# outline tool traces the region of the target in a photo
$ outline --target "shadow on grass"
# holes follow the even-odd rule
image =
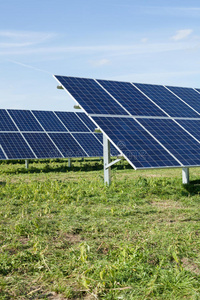
[[[37,173],[55,173],[80,172],[84,171],[85,172],[101,170],[103,170],[103,164],[102,162],[90,163],[85,162],[77,166],[71,165],[73,166],[69,167],[65,164],[61,164],[56,166],[55,165],[45,164],[47,165],[41,167],[41,165],[37,167],[33,166],[29,166],[29,169],[24,168],[26,167],[21,167],[16,169],[8,170],[5,172],[8,174],[18,174]],[[118,170],[127,169],[131,169],[133,168],[129,165],[122,164],[120,165],[121,164],[114,166],[113,169]]]
[[[192,182],[191,180],[189,184],[184,184],[183,186],[186,191],[190,193],[190,195],[193,195],[200,194],[200,180],[193,180]]]

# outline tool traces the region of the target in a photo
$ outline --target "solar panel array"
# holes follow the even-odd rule
[[[54,76],[57,80],[101,130],[123,155],[135,169],[200,166],[200,89],[173,87],[167,86],[113,81],[61,76]]]
[[[0,159],[30,159],[55,158],[90,157],[94,157],[103,156],[102,135],[101,133],[94,133],[95,125],[84,113],[66,112],[42,111],[18,110],[2,110],[0,112]],[[118,151],[112,146],[112,155],[117,155]]]

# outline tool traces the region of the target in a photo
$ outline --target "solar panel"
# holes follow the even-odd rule
[[[77,116],[74,112],[55,112],[56,114],[66,127],[70,132],[77,132],[78,129],[79,131],[80,132],[86,132],[90,130],[84,125],[84,124]]]
[[[101,143],[95,137],[95,136],[89,133],[83,133],[85,134],[78,133],[74,133],[73,135],[74,137],[83,148],[85,149],[87,148],[87,150],[88,156],[93,157],[103,156],[103,148]],[[88,146],[86,145],[90,145],[90,147],[86,147]]]
[[[1,109],[0,110],[0,131],[18,131],[18,130],[14,123],[6,111],[7,110]]]
[[[197,111],[199,114],[200,113],[200,94],[198,92],[191,88],[178,87],[174,87],[170,86],[168,88],[179,97],[183,100],[194,109]],[[198,117],[199,117],[199,115],[198,113]]]
[[[178,123],[193,136],[199,141],[200,141],[200,121],[199,119],[197,120],[176,120],[177,122]]]
[[[1,146],[4,150],[9,160],[10,159],[19,159],[26,158],[28,159],[35,158],[35,156],[33,152],[27,144],[20,133],[16,132],[2,133],[1,131],[0,136],[0,144]]]
[[[134,168],[179,167],[200,166],[200,141],[199,134],[200,124],[200,90],[185,88],[175,88],[158,85],[142,84],[135,84],[128,82],[109,81],[105,80],[79,79],[71,77],[55,76],[56,78],[83,108],[94,122],[108,138],[111,142],[125,157]],[[110,97],[115,101],[111,103],[112,114],[104,98],[100,104],[100,98],[103,92],[107,92]],[[113,105],[123,108],[127,114],[114,112]],[[101,90],[94,88],[91,82],[99,83]],[[88,95],[82,101],[82,93]]]
[[[103,129],[112,142],[118,147],[127,158],[133,167],[140,168],[166,167],[175,166],[180,166],[180,163],[173,158],[162,146],[137,123],[134,119],[130,118],[101,117],[93,117],[94,121],[99,124],[99,127]]]
[[[32,111],[34,115],[40,123],[44,129],[48,132],[63,132],[67,131],[66,129],[56,116],[53,111]]]
[[[77,115],[87,127],[87,129],[88,127],[90,131],[94,132],[95,128],[96,128],[95,124],[91,121],[85,113],[77,113]]]
[[[127,112],[105,91],[101,88],[96,81],[92,79],[74,78],[67,77],[61,76],[55,76],[59,81],[68,91],[75,100],[90,114],[112,114],[127,115]]]
[[[6,159],[6,157],[2,149],[0,147],[0,159],[2,160]]]
[[[88,156],[86,152],[79,145],[70,133],[50,133],[49,135],[53,141],[59,149],[64,157],[86,157]]]
[[[188,117],[197,118],[200,116],[182,101],[163,86],[159,85],[143,84],[135,84],[139,89],[149,97],[166,112],[169,116],[174,117]]]
[[[156,137],[159,141],[163,145],[185,166],[189,165],[190,166],[195,166],[200,165],[200,144],[194,139],[185,131],[172,120],[168,119],[163,120],[161,119],[140,119],[139,122],[152,134]]]
[[[38,158],[61,158],[63,157],[60,152],[53,143],[47,135],[48,134],[42,133],[24,133],[23,135],[33,150],[37,157]]]
[[[0,110],[0,126],[3,130],[0,130],[0,159],[18,159],[51,158],[76,157],[102,156],[103,146],[100,140],[94,137],[99,133],[94,133],[95,124],[87,117],[85,113],[66,112],[40,111],[16,110],[8,110]],[[119,152],[114,149],[112,151],[116,156]],[[78,133],[77,139],[72,135]]]
[[[8,110],[9,113],[15,123],[18,127],[20,131],[43,131],[42,127],[40,125],[31,112],[32,111],[24,110]]]
[[[130,83],[126,82],[120,82],[104,80],[98,80],[99,83],[118,101],[122,104],[124,108],[128,110],[132,115],[145,116],[168,116],[152,102],[145,96],[135,87]]]

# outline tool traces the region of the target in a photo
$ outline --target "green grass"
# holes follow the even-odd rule
[[[0,299],[161,299],[200,299],[200,187],[199,183],[200,175],[200,168],[190,169],[190,177],[193,184],[182,186],[181,169],[138,171],[129,168],[126,162],[120,162],[112,171],[112,185],[108,187],[104,186],[103,180],[102,161],[91,160],[75,161],[71,169],[67,169],[67,161],[56,161],[32,162],[28,171],[21,162],[0,164]]]

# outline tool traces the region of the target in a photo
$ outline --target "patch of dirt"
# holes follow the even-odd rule
[[[19,241],[21,244],[26,245],[28,243],[29,239],[30,238],[24,237],[22,238],[20,238]]]
[[[153,177],[157,178],[164,177],[163,175],[159,174],[145,174],[145,177],[155,178]]]
[[[81,236],[79,234],[67,233],[62,233],[59,237],[58,239],[64,241],[66,241],[72,244],[78,243],[82,241],[83,240]]]
[[[151,204],[156,207],[160,209],[173,209],[171,208],[179,209],[183,209],[184,207],[180,205],[180,204],[170,200],[166,200],[168,201],[160,201],[162,202],[153,201]]]
[[[200,267],[196,264],[192,262],[193,261],[187,258],[182,258],[181,260],[183,268],[187,269],[186,270],[191,272],[197,275],[200,275]]]
[[[67,300],[68,298],[63,297],[63,296],[58,294],[54,292],[52,292],[47,295],[48,299],[53,300]]]

